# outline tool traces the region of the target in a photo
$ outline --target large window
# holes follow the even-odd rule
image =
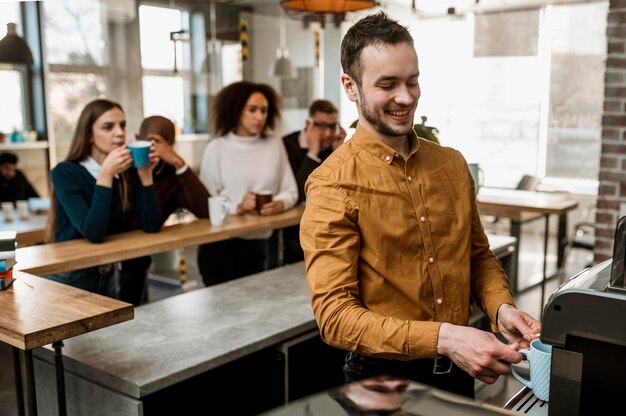
[[[181,131],[190,132],[195,131],[191,105],[191,98],[189,93],[192,76],[190,61],[190,35],[188,13],[174,9],[141,5],[139,11],[141,50],[141,59],[143,70],[143,109],[146,116],[158,114],[170,118]],[[176,32],[181,32],[178,36],[180,40],[176,42],[171,41],[172,34],[177,37]]]
[[[438,127],[442,144],[458,148],[470,162],[480,163],[485,171],[485,185],[515,187],[522,176],[528,174],[545,177],[545,182],[567,184],[570,190],[593,190],[598,176],[603,91],[604,63],[606,56],[606,26],[608,2],[595,3],[563,5],[524,11],[512,11],[489,14],[468,14],[462,19],[441,18],[418,20],[396,16],[409,26],[414,37],[420,63],[422,94],[416,116],[427,115],[429,124]]]

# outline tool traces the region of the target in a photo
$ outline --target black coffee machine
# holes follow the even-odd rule
[[[570,279],[552,294],[544,310],[541,340],[553,346],[550,392],[549,415],[577,415],[604,414],[603,409],[623,409],[626,393],[626,216],[619,220],[616,230],[613,258],[583,271]]]

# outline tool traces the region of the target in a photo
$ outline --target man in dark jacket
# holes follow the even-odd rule
[[[0,156],[0,202],[14,202],[20,200],[26,200],[32,197],[39,197],[39,195],[22,172],[15,167],[18,161],[17,156],[11,153],[2,153]]]
[[[291,133],[283,138],[284,143],[292,169],[296,178],[299,194],[299,202],[305,202],[304,186],[310,174],[338,147],[342,144],[346,136],[346,132],[341,127],[338,122],[338,111],[334,104],[327,100],[316,100],[309,106],[309,114],[303,130]],[[299,240],[299,227],[295,226],[284,229],[284,260],[286,264],[293,263],[304,259]]]

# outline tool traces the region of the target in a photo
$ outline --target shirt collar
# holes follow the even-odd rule
[[[93,177],[97,179],[101,166],[97,163],[93,157],[89,156],[88,157],[80,162],[79,162]]]
[[[370,153],[384,162],[384,163],[391,164],[394,158],[400,156],[395,150],[373,136],[368,131],[357,124],[356,130],[351,140],[355,141],[355,143]],[[414,155],[420,148],[420,143],[414,131],[412,131],[409,136],[410,144],[410,157]]]

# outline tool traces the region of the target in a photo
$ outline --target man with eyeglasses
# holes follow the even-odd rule
[[[313,102],[309,108],[309,116],[306,120],[304,129],[282,137],[288,154],[289,160],[298,184],[299,202],[305,201],[304,185],[311,172],[317,168],[325,158],[342,143],[345,138],[346,133],[338,124],[338,110],[332,102],[320,99]]]
[[[309,114],[303,130],[294,132],[282,138],[288,154],[289,160],[297,182],[299,195],[299,202],[305,202],[304,186],[310,174],[338,147],[342,144],[346,136],[346,131],[338,124],[338,111],[334,104],[327,100],[320,99],[312,102],[309,108]],[[286,228],[283,233],[284,241],[284,262],[288,264],[304,260],[299,238],[299,226]]]

